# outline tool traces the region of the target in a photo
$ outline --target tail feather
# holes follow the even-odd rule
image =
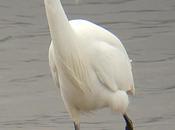
[[[119,91],[121,90],[118,91],[112,95],[112,99],[110,103],[112,110],[119,112],[125,113],[127,109],[129,102],[128,96],[126,92],[124,91]]]

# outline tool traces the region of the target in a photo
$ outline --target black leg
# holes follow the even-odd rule
[[[75,130],[80,130],[80,124],[78,122],[78,124],[74,122],[74,126]]]
[[[131,120],[129,118],[127,114],[123,114],[124,120],[125,118],[126,125],[125,130],[133,130],[133,124]]]

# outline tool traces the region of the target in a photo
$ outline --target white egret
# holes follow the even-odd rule
[[[121,112],[126,122],[126,130],[133,130],[133,126],[132,122],[128,117],[126,113],[129,101],[128,100],[128,95],[129,93],[133,94],[135,90],[134,85],[130,60],[125,49],[119,39],[111,33],[103,28],[90,22],[83,20],[73,20],[69,21],[65,13],[61,4],[60,0],[44,0],[48,22],[51,36],[52,40],[49,51],[49,62],[53,78],[57,86],[60,86],[61,94],[66,108],[73,120],[75,128],[75,130],[79,130],[80,122],[80,112],[88,112],[99,108],[108,107],[117,112]]]

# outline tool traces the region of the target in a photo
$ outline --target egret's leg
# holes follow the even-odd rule
[[[131,118],[130,120],[128,116],[125,112],[125,114],[123,114],[124,120],[125,118],[126,125],[125,130],[133,130],[133,124],[131,120]]]
[[[74,122],[74,126],[75,130],[80,130],[80,123],[78,123]]]

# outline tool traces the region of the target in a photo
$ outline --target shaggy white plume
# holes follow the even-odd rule
[[[121,90],[118,91],[112,95],[111,106],[112,110],[115,111],[125,113],[127,109],[129,102],[128,96],[126,92],[124,91],[119,91]]]

